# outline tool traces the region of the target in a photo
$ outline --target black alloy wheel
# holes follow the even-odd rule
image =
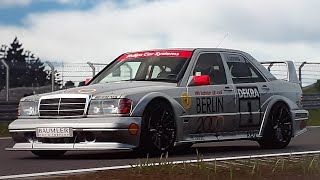
[[[263,138],[258,141],[261,147],[266,148],[283,148],[287,146],[290,142],[292,137],[293,132],[293,128],[289,109],[287,107],[284,103],[280,102],[274,105],[271,110],[269,116],[267,124],[264,131]]]
[[[176,134],[176,125],[173,111],[171,107],[168,103],[163,100],[155,100],[151,102],[151,104],[147,107],[143,116],[143,123],[142,128],[141,141],[140,145],[144,152],[155,154],[166,152],[172,149],[175,140]]]

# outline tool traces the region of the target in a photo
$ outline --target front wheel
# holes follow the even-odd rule
[[[175,141],[176,133],[176,125],[173,111],[171,107],[168,103],[163,100],[155,100],[149,104],[144,113],[142,120],[143,120],[142,127],[140,148],[144,152],[153,154],[157,154],[166,152],[172,149]]]
[[[289,144],[292,137],[293,132],[292,123],[289,110],[285,104],[281,102],[279,102],[274,105],[271,110],[269,116],[262,138],[258,140],[259,145],[263,148],[273,148],[277,149],[284,148]]]
[[[64,155],[66,151],[56,150],[43,150],[39,151],[30,151],[34,154],[41,158],[54,158]]]

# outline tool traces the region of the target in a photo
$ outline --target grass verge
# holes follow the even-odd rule
[[[10,136],[8,129],[9,122],[0,122],[0,137],[6,137]]]
[[[174,164],[173,162],[167,161],[167,158],[160,158],[160,160],[154,161],[148,159],[140,160],[138,164],[134,165],[129,169],[104,171],[91,173],[51,178],[60,180],[71,179],[111,179],[150,180],[158,179],[175,180],[212,180],[221,180],[225,179],[234,180],[263,180],[267,179],[278,180],[283,180],[287,179],[294,180],[319,180],[320,171],[319,160],[320,162],[319,154],[315,155],[294,156],[278,157],[256,158],[236,160],[203,162],[200,155],[198,155],[198,159],[196,163],[186,163]]]
[[[313,110],[309,110],[309,115],[308,126],[320,126],[320,109],[311,109]]]

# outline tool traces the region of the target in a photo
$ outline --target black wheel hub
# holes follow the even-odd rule
[[[167,110],[160,107],[150,115],[148,128],[151,136],[152,142],[156,148],[162,151],[168,149],[171,145],[174,140],[175,134],[175,125],[172,114]]]
[[[274,130],[275,134],[275,136],[279,142],[284,142],[284,143],[290,140],[292,135],[292,123],[290,119],[290,115],[288,110],[284,107],[283,106],[279,106],[279,107],[275,109],[275,111],[272,116],[272,122],[273,122],[272,126]]]

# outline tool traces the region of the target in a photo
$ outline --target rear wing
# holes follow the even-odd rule
[[[268,68],[267,66],[268,71],[271,71],[272,66],[275,64],[284,64],[286,67],[287,72],[286,73],[286,78],[285,80],[290,82],[300,84],[300,82],[297,75],[294,63],[291,61],[267,61],[263,62],[259,62],[263,65],[268,65]]]

